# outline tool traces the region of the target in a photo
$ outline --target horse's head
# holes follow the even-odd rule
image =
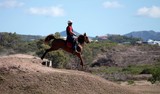
[[[88,36],[87,37],[86,33],[84,33],[84,40],[87,44],[88,43],[90,42]]]
[[[78,38],[78,42],[81,44],[84,44],[84,42],[89,43],[90,42],[88,37],[85,32],[84,35],[80,35]]]

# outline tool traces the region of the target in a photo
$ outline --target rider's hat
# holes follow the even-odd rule
[[[73,22],[72,20],[68,20],[68,24],[70,23],[74,23]]]

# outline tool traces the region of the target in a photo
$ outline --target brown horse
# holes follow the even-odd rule
[[[81,61],[80,65],[82,65],[82,69],[84,64],[83,62],[82,55],[81,57],[82,47],[85,42],[88,43],[89,43],[89,40],[85,32],[84,35],[79,35],[77,39],[78,43],[77,50],[77,52],[74,51],[72,47],[67,46],[67,44],[66,40],[60,39],[58,38],[57,40],[52,34],[47,36],[45,39],[45,43],[48,44],[51,39],[55,39],[52,41],[52,44],[50,48],[46,50],[42,57],[40,58],[43,59],[48,52],[53,51],[60,49],[62,49],[77,56]]]

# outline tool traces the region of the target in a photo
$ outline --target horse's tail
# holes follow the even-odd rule
[[[48,44],[51,39],[57,39],[52,35],[54,34],[51,34],[47,36],[44,41],[45,44]]]

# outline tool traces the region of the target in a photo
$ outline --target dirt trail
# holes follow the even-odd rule
[[[0,88],[1,94],[138,94],[138,92],[139,91],[132,90],[126,87],[107,81],[104,79],[94,75],[87,73],[79,71],[72,70],[58,69],[49,68],[41,65],[42,60],[40,58],[28,55],[18,54],[17,55],[13,55],[0,57]],[[141,91],[139,94],[142,94]]]

